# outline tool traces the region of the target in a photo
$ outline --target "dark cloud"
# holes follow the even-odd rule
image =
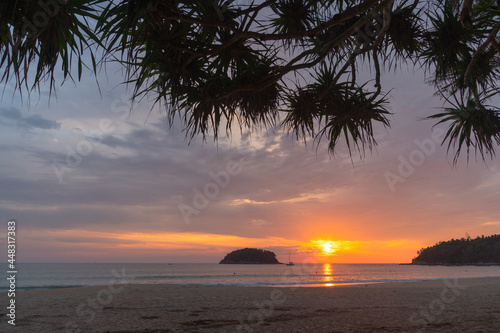
[[[22,116],[22,113],[17,108],[13,107],[9,107],[7,108],[0,108],[0,116],[6,119],[13,121],[15,126],[21,129],[26,130],[37,129],[35,128],[46,130],[53,129],[57,129],[61,128],[61,124],[54,120],[50,120],[43,117],[37,114],[27,116],[27,117]]]
[[[44,129],[59,129],[62,125],[56,121],[52,120],[49,120],[44,118],[39,115],[31,115],[22,119],[23,122],[21,126],[37,128]]]
[[[0,115],[8,119],[17,120],[19,120],[23,118],[21,113],[17,108],[13,107],[9,107],[5,108],[0,108]]]

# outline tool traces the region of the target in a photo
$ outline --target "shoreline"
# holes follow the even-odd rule
[[[21,291],[16,293],[16,327],[8,326],[5,306],[0,306],[0,331],[5,332],[110,332],[114,333],[179,332],[353,332],[417,332],[423,330],[435,332],[466,332],[471,331],[500,332],[500,277],[466,278],[348,285],[328,287],[301,287],[225,286],[148,284],[120,283],[116,281],[115,285],[87,287]],[[7,295],[3,292],[0,296],[0,304],[6,304]]]
[[[268,284],[264,283],[243,283],[239,284],[235,283],[213,283],[209,284],[193,283],[133,283],[130,285],[163,286],[184,286],[219,287],[244,287],[287,288],[326,288],[372,284],[393,284],[430,281],[457,279],[474,279],[497,278],[496,276],[475,276],[471,277],[448,277],[426,278],[403,279],[387,280],[371,280],[351,282],[343,281],[327,281],[320,283],[313,282],[309,283],[297,282]],[[17,287],[18,292],[35,291],[41,291],[67,289],[76,288],[87,288],[104,287],[108,285],[108,283],[105,284],[89,285],[52,286],[48,287]],[[0,288],[0,294],[8,291],[8,289]]]
[[[456,267],[479,266],[479,267],[486,266],[500,266],[500,263],[463,263],[458,264],[448,263],[410,263],[406,264],[398,264],[401,265],[422,266],[445,266],[445,267],[449,266]]]

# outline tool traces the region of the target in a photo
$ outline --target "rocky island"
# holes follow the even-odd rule
[[[274,252],[261,249],[251,248],[245,248],[243,249],[235,250],[226,255],[218,264],[282,264],[276,259],[276,255]]]

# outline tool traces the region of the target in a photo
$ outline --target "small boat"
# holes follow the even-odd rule
[[[289,254],[289,262],[285,265],[288,266],[294,266],[294,263],[290,261],[290,252]]]

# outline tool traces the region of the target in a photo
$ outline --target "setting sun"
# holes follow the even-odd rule
[[[322,251],[326,254],[332,254],[336,251],[333,247],[333,245],[331,241],[326,241],[326,242],[322,244]]]
[[[340,242],[338,242],[327,240],[313,240],[311,243],[315,245],[313,246],[319,250],[319,255],[324,256],[329,256],[335,254],[341,247],[341,246]]]

